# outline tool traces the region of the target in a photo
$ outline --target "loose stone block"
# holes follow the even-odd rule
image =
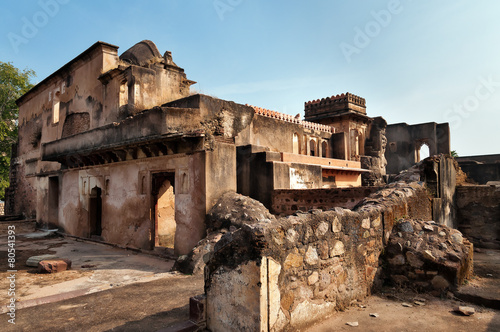
[[[70,268],[71,266],[71,261],[67,259],[59,259],[55,260],[43,260],[38,263],[38,273],[55,273],[64,271]]]
[[[38,263],[43,260],[53,259],[57,259],[57,256],[49,254],[44,254],[46,255],[33,256],[27,259],[29,260],[26,261],[26,265],[32,267],[38,267]]]

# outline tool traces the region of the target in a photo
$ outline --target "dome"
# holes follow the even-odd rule
[[[155,61],[150,61],[158,58],[162,59],[162,56],[153,42],[149,40],[143,40],[133,46],[127,50],[120,56],[120,60],[135,65],[140,66],[144,66],[152,62],[157,62]]]

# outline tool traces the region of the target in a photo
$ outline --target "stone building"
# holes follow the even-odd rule
[[[58,228],[71,235],[97,239],[126,246],[149,249],[159,246],[173,248],[176,254],[186,254],[205,234],[205,215],[223,193],[232,190],[256,198],[270,208],[273,191],[285,189],[347,188],[361,186],[363,177],[370,175],[371,184],[379,182],[385,173],[384,140],[385,120],[375,121],[366,115],[365,100],[350,93],[342,94],[305,103],[305,120],[265,109],[236,103],[190,92],[190,86],[195,83],[187,78],[183,69],[174,63],[170,52],[160,53],[152,41],[142,41],[118,56],[118,46],[98,42],[45,79],[19,99],[19,140],[14,150],[11,168],[11,186],[7,192],[7,213],[34,217],[39,224]]]
[[[421,151],[424,146],[428,148],[430,156],[440,154],[450,155],[450,130],[448,122],[439,124],[434,122],[411,125],[404,123],[392,124],[387,126],[386,134],[387,142],[386,158],[388,163],[387,168],[387,173],[396,174],[403,170],[407,169],[421,160]]]

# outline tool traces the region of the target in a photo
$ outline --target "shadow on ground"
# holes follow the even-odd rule
[[[169,327],[187,320],[189,317],[189,305],[184,305],[186,306],[175,308],[170,310],[157,313],[143,318],[139,320],[130,321],[120,326],[108,330],[105,332],[144,332],[155,331]]]

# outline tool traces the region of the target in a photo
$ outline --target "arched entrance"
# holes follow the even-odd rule
[[[163,172],[161,173],[156,173],[152,175],[152,190],[154,219],[154,247],[164,247],[173,249],[175,244],[176,221],[175,218],[175,193],[174,189],[175,181],[175,172]]]
[[[415,162],[418,162],[430,156],[430,148],[427,142],[422,142],[419,147],[417,144],[417,147],[415,151]]]

